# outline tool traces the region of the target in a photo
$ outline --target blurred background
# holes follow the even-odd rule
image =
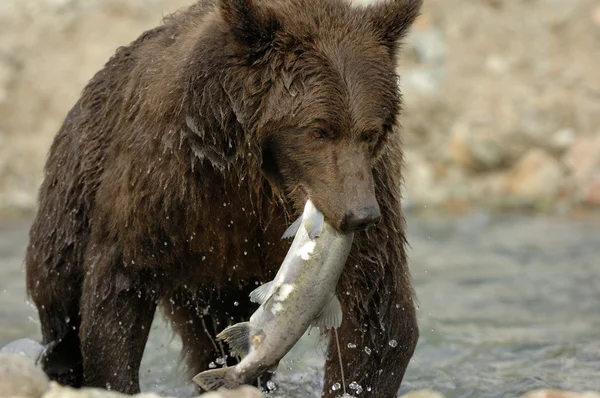
[[[597,0],[426,0],[422,13],[406,43],[399,68],[405,103],[406,201],[410,205],[441,206],[454,209],[474,205],[491,207],[565,211],[575,207],[600,206],[600,5]],[[1,0],[0,6],[0,211],[33,209],[47,151],[54,135],[85,84],[114,52],[117,46],[126,44],[159,22],[163,15],[189,4],[192,0]]]
[[[405,43],[399,67],[404,98],[405,204],[407,211],[411,268],[418,296],[421,339],[401,392],[430,388],[452,397],[515,397],[535,388],[561,388],[579,391],[600,389],[600,170],[600,0],[425,0],[423,12]],[[167,14],[189,4],[192,0],[0,0],[0,326],[0,346],[19,337],[39,338],[37,315],[24,292],[23,255],[47,152],[57,130],[87,81],[102,67],[118,46],[127,44]],[[144,359],[142,383],[146,391],[179,392],[176,365],[178,344],[158,317]],[[322,375],[322,350],[309,340],[296,348],[278,376],[276,396],[305,397],[307,387],[316,394]]]

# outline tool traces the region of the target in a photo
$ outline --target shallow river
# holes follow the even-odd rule
[[[443,392],[448,397],[498,398],[517,397],[525,391],[542,387],[554,387],[577,390],[600,390],[600,221],[480,214],[461,218],[413,216],[408,217],[411,266],[419,301],[420,341],[400,393],[415,389],[430,388]],[[23,256],[30,220],[0,221],[0,346],[19,337],[39,338],[39,326],[35,309],[26,299],[24,289]],[[185,396],[191,390],[179,376],[178,357],[180,342],[165,326],[161,318],[156,318],[142,364],[142,390]],[[322,349],[310,336],[303,339],[284,360],[277,374],[274,397],[315,397],[322,380]]]

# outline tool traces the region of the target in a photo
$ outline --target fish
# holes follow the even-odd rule
[[[354,232],[340,232],[325,221],[324,216],[315,206],[308,198],[301,215],[283,234],[282,239],[294,238],[291,246],[274,279],[260,286],[250,293],[250,300],[260,305],[247,322],[237,323],[226,328],[217,335],[217,339],[226,342],[229,346],[232,354],[242,359],[234,366],[208,370],[199,373],[191,379],[206,391],[216,390],[222,387],[234,388],[251,383],[267,371],[273,372],[281,360],[299,340],[309,327],[317,327],[321,329],[340,328],[342,321],[342,311],[340,302],[336,294],[336,287],[347,260],[354,238]]]

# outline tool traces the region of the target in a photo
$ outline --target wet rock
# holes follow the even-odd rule
[[[0,353],[0,398],[18,397],[29,398],[40,398],[48,388],[48,379],[44,372],[35,365],[33,361],[23,355],[10,353]]]
[[[542,389],[529,392],[521,396],[521,398],[600,398],[600,394],[593,392],[573,392],[554,389]]]
[[[54,382],[50,382],[50,391],[43,395],[43,398],[126,398],[132,396],[97,388],[88,388],[76,389],[62,386]],[[212,392],[200,395],[201,398],[262,398],[263,396],[259,390],[251,386],[243,386],[237,389]],[[172,398],[170,397],[164,397],[151,393],[142,393],[133,396],[137,398]]]
[[[262,398],[263,396],[259,390],[253,387],[249,386],[243,386],[237,389],[228,391],[226,390],[215,392],[213,392],[201,395],[202,398]]]
[[[559,162],[543,150],[535,147],[524,155],[513,168],[507,177],[507,190],[509,194],[518,198],[533,201],[553,199],[558,193],[563,183],[563,179],[564,171]]]
[[[44,349],[44,346],[37,342],[31,339],[27,338],[23,338],[14,341],[0,348],[0,354],[14,354],[21,355],[28,358],[35,363]]]
[[[413,391],[403,395],[399,398],[445,398],[444,395],[436,391],[432,390],[416,390],[418,391]]]

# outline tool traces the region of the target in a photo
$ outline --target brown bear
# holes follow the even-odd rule
[[[160,306],[182,339],[190,375],[205,370],[221,354],[213,335],[232,323],[246,320],[256,308],[249,303],[248,293],[274,276],[290,246],[280,236],[299,213],[310,197],[329,223],[341,231],[356,230],[353,248],[338,287],[345,317],[339,332],[346,381],[361,384],[364,396],[395,397],[419,336],[405,249],[405,227],[400,202],[402,152],[399,122],[401,99],[395,71],[400,39],[406,34],[419,12],[423,0],[398,0],[360,7],[341,0],[201,0],[185,10],[168,16],[160,26],[148,31],[126,47],[122,47],[88,83],[57,134],[50,149],[39,194],[39,209],[31,229],[26,258],[27,289],[38,309],[46,351],[43,366],[52,379],[75,386],[96,386],[133,394],[139,391],[139,366],[155,311]],[[324,396],[335,396],[332,385],[341,382],[340,363],[334,350],[326,361]]]

